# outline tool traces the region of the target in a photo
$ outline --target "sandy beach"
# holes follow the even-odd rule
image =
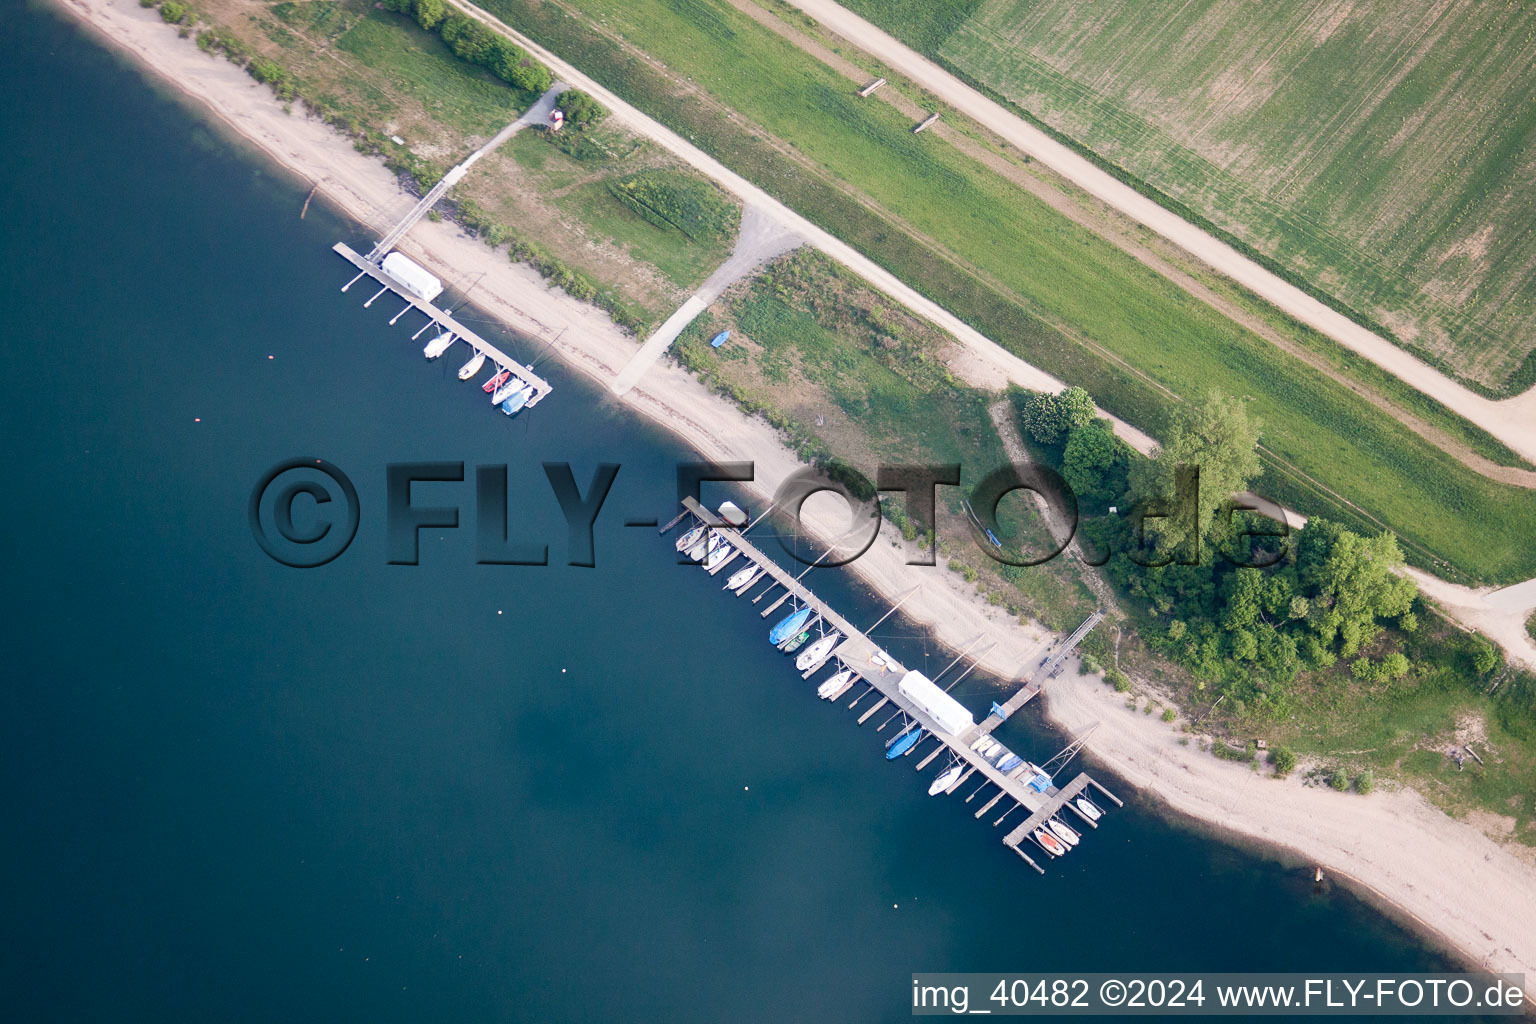
[[[1523,846],[1496,843],[1477,827],[1451,819],[1411,791],[1379,792],[1367,798],[1273,779],[1177,743],[1182,732],[1133,710],[1101,680],[1069,671],[1046,687],[1047,715],[1070,732],[1100,722],[1087,744],[1096,761],[1172,809],[1242,837],[1272,843],[1359,885],[1475,963],[1490,970],[1536,974],[1536,853]],[[664,426],[708,458],[755,461],[758,491],[767,495],[801,464],[764,421],[746,416],[673,364],[660,362],[623,398],[608,397],[606,388],[640,346],[600,312],[546,287],[537,273],[489,249],[451,224],[422,221],[402,247],[446,280],[484,271],[475,293],[476,305],[519,331],[554,342],[559,358],[601,386],[606,397]],[[56,4],[305,182],[318,184],[320,195],[373,232],[386,228],[414,202],[377,159],[359,155],[347,140],[300,113],[286,114],[269,90],[226,61],[205,54],[132,0],[55,0]],[[957,650],[984,633],[997,642],[981,666],[1004,679],[1017,678],[1051,636],[1036,625],[1025,626],[981,599],[952,572],[906,565],[906,549],[883,536],[852,568],[874,588],[891,598],[922,585],[901,610]],[[845,517],[829,498],[808,504],[809,524],[830,538],[843,534]],[[336,287],[351,275],[338,259]]]

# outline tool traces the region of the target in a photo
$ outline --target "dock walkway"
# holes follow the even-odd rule
[[[765,619],[789,597],[841,632],[845,638],[827,658],[853,670],[883,698],[858,719],[861,726],[879,709],[891,704],[909,720],[918,724],[947,748],[952,760],[967,764],[966,779],[977,773],[998,792],[987,804],[986,809],[1005,799],[1032,812],[1024,825],[1011,831],[1003,842],[1043,874],[1043,869],[1018,846],[1030,825],[1051,816],[1061,805],[1091,784],[1119,806],[1120,801],[1085,774],[1080,774],[1061,790],[1052,787],[1042,794],[1014,775],[1018,772],[1003,773],[969,747],[997,724],[989,718],[970,726],[957,736],[946,732],[898,691],[898,685],[908,670],[857,627],[822,600],[812,590],[760,550],[731,525],[690,496],[683,499],[685,511],[716,532],[786,592],[760,615]],[[918,764],[919,770],[934,759],[931,753]]]

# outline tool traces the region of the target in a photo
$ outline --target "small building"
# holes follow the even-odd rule
[[[927,715],[944,731],[953,736],[961,735],[975,724],[973,716],[966,708],[922,673],[911,669],[898,683],[898,692]]]
[[[384,272],[401,284],[409,293],[425,302],[432,302],[443,290],[443,285],[437,277],[403,254],[396,250],[384,257],[381,265]]]

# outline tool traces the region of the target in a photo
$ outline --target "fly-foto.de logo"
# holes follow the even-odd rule
[[[831,567],[849,564],[869,550],[881,532],[884,501],[899,494],[906,522],[918,524],[921,541],[907,561],[913,565],[936,565],[939,488],[961,486],[961,465],[879,465],[874,481],[843,465],[830,468],[805,467],[785,479],[759,514],[776,516],[775,535],[788,555],[803,564]],[[389,565],[418,565],[420,531],[461,528],[461,508],[473,507],[478,565],[548,566],[548,539],[515,537],[509,527],[508,465],[477,464],[470,480],[464,461],[392,462],[384,467],[385,554]],[[276,464],[259,478],[250,494],[246,515],[256,544],[273,560],[293,568],[316,568],[334,561],[354,542],[362,518],[361,502],[351,478],[335,464],[316,457],[295,457]],[[1011,566],[1036,566],[1062,555],[1078,538],[1079,510],[1076,495],[1061,476],[1047,467],[1009,464],[983,474],[959,502],[971,541],[990,559]],[[1124,523],[1116,534],[1124,554],[1139,565],[1196,564],[1200,561],[1199,468],[1180,467],[1175,492],[1165,500],[1109,510]],[[569,566],[596,567],[594,528],[622,469],[618,463],[599,463],[583,488],[568,462],[544,462],[549,497],[566,521]],[[1287,526],[1255,516],[1236,521],[1234,513],[1257,510],[1231,500],[1220,509],[1232,525],[1219,555],[1237,565],[1263,567],[1284,558]],[[997,516],[1004,498],[1017,491],[1031,492],[1043,502],[1045,516],[1062,528],[1052,531],[1054,546],[1042,553],[1027,553],[1004,543]],[[756,479],[753,462],[685,462],[676,466],[676,516],[686,499],[699,500],[703,483],[751,483]],[[807,500],[822,493],[837,495],[848,507],[850,527],[830,545],[814,543],[802,516]],[[465,484],[461,503],[418,504],[413,484]],[[1100,545],[1078,544],[1078,558],[1099,566],[1114,553]],[[624,526],[658,526],[658,518],[626,518]]]

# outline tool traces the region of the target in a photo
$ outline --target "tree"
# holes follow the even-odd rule
[[[1261,423],[1249,415],[1243,402],[1211,391],[1201,403],[1179,407],[1165,441],[1151,460],[1137,464],[1131,475],[1131,491],[1139,500],[1171,506],[1178,498],[1178,473],[1181,466],[1198,469],[1198,491],[1193,520],[1178,514],[1147,520],[1148,530],[1156,533],[1167,547],[1177,547],[1206,536],[1215,520],[1217,511],[1233,494],[1245,491],[1262,470],[1256,451]]]
[[[596,126],[607,114],[606,109],[587,93],[576,89],[570,89],[561,94],[557,101],[557,106],[563,113],[568,124],[577,128],[586,128]]]
[[[1116,500],[1124,490],[1128,460],[1124,446],[1114,434],[1109,420],[1095,419],[1070,432],[1062,460],[1062,477],[1081,501],[1107,504]]]
[[[1057,395],[1038,393],[1031,395],[1023,407],[1022,418],[1026,429],[1035,440],[1046,445],[1054,445],[1073,430],[1087,426],[1094,418],[1096,411],[1092,398],[1085,389],[1073,386],[1065,389]]]
[[[415,19],[421,28],[430,31],[436,28],[447,15],[448,11],[445,0],[413,0],[412,9]]]
[[[1498,648],[1488,640],[1480,636],[1473,638],[1472,643],[1473,665],[1478,674],[1485,676],[1490,675],[1502,665],[1503,659]]]
[[[1308,620],[1323,645],[1332,645],[1337,638],[1341,656],[1352,657],[1379,632],[1378,620],[1408,615],[1418,587],[1412,580],[1394,573],[1404,560],[1394,535],[1387,531],[1368,539],[1325,519],[1314,517],[1297,537],[1297,573],[1302,586],[1312,595]]]
[[[1281,746],[1273,749],[1269,755],[1270,762],[1275,769],[1277,776],[1287,776],[1296,768],[1297,760],[1295,753],[1288,747]]]
[[[1375,789],[1375,779],[1374,774],[1371,770],[1367,769],[1358,776],[1355,781],[1355,787],[1358,793],[1362,795],[1369,795]]]

